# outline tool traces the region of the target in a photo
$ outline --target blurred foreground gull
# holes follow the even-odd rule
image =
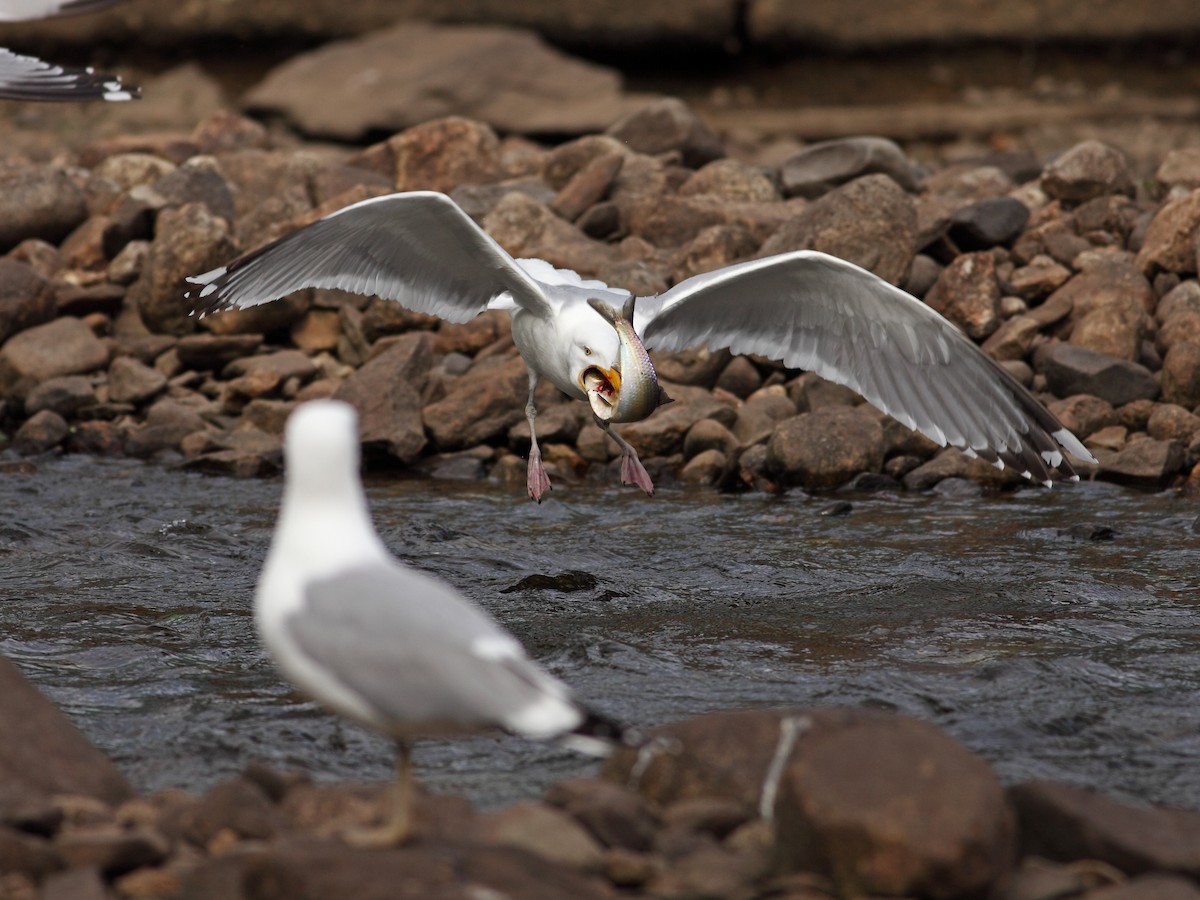
[[[348,833],[347,839],[362,846],[397,843],[409,836],[411,792],[410,742],[419,737],[497,729],[531,739],[556,739],[576,749],[602,756],[623,735],[622,728],[591,713],[573,700],[568,688],[529,659],[519,643],[482,611],[442,583],[405,567],[389,555],[371,523],[360,479],[357,419],[352,406],[327,399],[300,405],[287,423],[285,446],[285,486],[280,515],[255,596],[255,617],[261,637],[283,671],[296,685],[326,706],[395,739],[398,749],[397,775],[385,822],[377,829]]]
[[[1014,378],[945,319],[916,298],[851,263],[818,251],[798,251],[741,263],[687,279],[656,297],[638,297],[536,259],[513,259],[444,194],[411,191],[358,202],[189,281],[202,287],[186,295],[197,314],[252,307],[308,287],[339,289],[394,300],[409,308],[461,323],[490,308],[511,311],[513,339],[529,371],[528,417],[532,440],[528,469],[528,494],[537,501],[549,486],[536,440],[534,390],[543,377],[568,395],[589,402],[595,419],[622,447],[622,479],[651,493],[652,485],[635,452],[608,426],[647,418],[665,400],[644,348],[676,350],[700,346],[768,357],[850,387],[883,411],[943,446],[948,444],[1049,485],[1052,471],[1078,479],[1064,452],[1092,461],[1086,448]]]
[[[140,88],[122,85],[119,77],[95,72],[92,68],[62,67],[33,57],[20,55],[0,47],[0,99],[35,101],[81,101],[94,100],[123,101],[140,97]],[[0,0],[0,23],[94,11],[114,4],[120,0]]]

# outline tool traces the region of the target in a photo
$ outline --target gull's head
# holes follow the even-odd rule
[[[306,495],[345,490],[347,481],[357,484],[360,457],[357,412],[350,404],[336,400],[315,400],[300,404],[290,417],[285,430],[285,477],[289,490],[302,490]]]
[[[575,330],[569,352],[568,367],[576,384],[584,393],[595,415],[604,420],[610,419],[619,400],[622,381],[620,366],[620,342],[614,329],[588,307],[579,307],[581,313],[579,326]]]

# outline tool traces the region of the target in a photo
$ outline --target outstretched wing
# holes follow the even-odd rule
[[[492,300],[508,293],[519,306],[547,317],[552,312],[542,287],[446,195],[434,192],[403,192],[361,201],[286,235],[224,266],[186,280],[202,287],[186,293],[194,312],[201,315],[227,309],[252,307],[309,287],[337,289],[394,300],[415,311],[433,314],[453,322],[464,322],[486,309]]]
[[[115,101],[135,99],[140,96],[140,88],[123,86],[118,77],[95,72],[92,68],[61,67],[34,57],[19,55],[0,47],[0,99],[31,101],[71,101],[104,100]]]
[[[45,18],[53,16],[92,12],[115,4],[121,0],[0,0],[0,21],[20,21]]]
[[[734,265],[687,279],[657,297],[637,300],[634,323],[646,347],[673,350],[700,345],[783,360],[787,366],[809,370],[858,392],[877,407],[944,446],[950,444],[999,466],[1014,465],[1026,476],[1048,483],[1052,469],[1077,478],[1061,450],[1091,461],[1088,450],[1014,378],[963,335],[955,326],[917,299],[856,265],[818,251],[800,251]]]

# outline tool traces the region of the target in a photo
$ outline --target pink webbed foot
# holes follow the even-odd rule
[[[648,495],[653,495],[654,489],[652,480],[635,452],[622,453],[621,473],[622,483],[627,485],[632,484],[640,488]]]
[[[529,452],[527,471],[527,481],[528,493],[531,499],[539,503],[544,493],[552,488],[550,480],[545,470],[539,448],[535,444]]]

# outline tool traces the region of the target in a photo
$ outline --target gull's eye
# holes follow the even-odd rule
[[[590,356],[592,355],[592,351],[590,347],[584,346],[583,351],[585,355]]]

